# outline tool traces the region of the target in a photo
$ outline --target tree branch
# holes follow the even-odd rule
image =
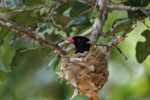
[[[5,20],[0,17],[0,27],[5,27],[13,30],[17,32],[18,33],[22,34],[29,38],[38,42],[41,44],[46,45],[44,46],[48,46],[56,50],[58,54],[65,55],[66,55],[66,52],[59,47],[58,44],[59,43],[55,43],[43,38],[44,37],[41,37],[34,32],[28,28],[25,28],[16,24],[17,23],[9,22]]]
[[[90,38],[91,42],[96,43],[100,35],[101,32],[102,34],[102,28],[105,21],[107,17],[107,9],[106,9],[109,2],[109,0],[98,0],[98,5],[100,8],[99,9],[97,18],[96,18],[94,23],[92,27],[93,30],[91,35]]]
[[[110,5],[106,7],[110,10],[123,10],[136,11],[140,9],[149,10],[150,10],[150,8],[148,7],[135,7],[131,6],[117,5]]]

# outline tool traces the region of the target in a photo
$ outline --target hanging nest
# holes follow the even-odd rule
[[[109,57],[108,48],[105,46],[100,46],[98,47],[89,49],[91,50],[89,51],[85,51],[84,53],[80,53],[73,55],[68,54],[67,56],[62,56],[60,62],[59,66],[60,66],[61,71],[56,73],[60,76],[59,77],[64,79],[68,81],[66,82],[71,85],[74,89],[74,93],[71,99],[70,100],[76,96],[78,94],[83,94],[87,96],[88,98],[88,100],[100,100],[97,96],[98,91],[103,87],[106,82],[108,78],[109,73],[108,70],[108,55]]]

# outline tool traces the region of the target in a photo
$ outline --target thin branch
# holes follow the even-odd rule
[[[46,48],[46,46],[41,46],[43,47],[40,47],[28,48],[24,50],[21,51],[21,53],[34,50],[41,48]]]
[[[125,32],[123,33],[119,36],[117,36],[111,41],[107,44],[108,47],[112,47],[115,46],[122,41],[123,41],[126,36],[126,33]]]
[[[106,44],[103,44],[99,43],[101,44],[89,42],[91,44],[93,44],[99,46],[106,46],[110,48],[114,47],[119,43],[124,40],[125,36],[126,38],[126,33],[125,32],[123,33],[119,36],[117,36],[111,41]]]
[[[38,7],[28,8],[24,8],[16,10],[13,10],[9,12],[10,14],[17,13],[25,11],[29,11],[38,10],[42,8],[44,8],[44,6],[40,6]]]
[[[22,34],[29,38],[38,42],[41,44],[46,45],[44,46],[49,46],[57,51],[58,54],[66,55],[66,52],[59,47],[58,44],[59,43],[55,43],[43,38],[44,37],[41,37],[34,32],[28,28],[25,28],[16,24],[17,23],[9,22],[5,20],[0,17],[0,27],[6,27],[15,31],[18,33]]]
[[[121,55],[125,60],[129,60],[128,59],[123,53],[119,47],[117,47],[117,44],[115,47]]]
[[[110,5],[106,7],[110,10],[122,10],[135,11],[140,10],[138,9],[150,10],[150,7],[135,7],[131,6],[117,5]]]

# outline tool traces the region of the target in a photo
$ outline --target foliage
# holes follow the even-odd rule
[[[21,35],[7,28],[0,28],[0,94],[0,99],[3,100],[67,100],[71,94],[72,91],[69,86],[65,85],[65,81],[64,80],[60,86],[60,81],[55,81],[55,75],[52,69],[59,70],[58,67],[59,60],[56,59],[54,50],[53,50],[48,47],[44,47],[40,44]],[[105,89],[107,93],[102,93],[103,100],[149,100],[150,96],[146,94],[150,93],[150,86],[149,88],[150,80],[150,64],[148,60],[150,59],[150,49],[149,42],[150,44],[149,16],[149,12],[141,8],[137,11],[123,11],[125,12],[118,11],[114,11],[110,12],[108,16],[107,21],[104,25],[103,31],[110,36],[111,34],[109,30],[115,20],[116,22],[114,32],[118,35],[125,31],[129,35],[123,44],[119,45],[129,58],[127,62],[122,59],[114,49],[111,49],[111,54],[110,61],[113,68],[110,74],[114,77],[108,83],[108,87],[111,87],[111,92],[107,87],[103,89]],[[30,28],[34,31],[39,35],[54,42],[62,42],[61,37],[78,35],[90,28],[92,26],[91,19],[96,18],[97,14],[96,10],[91,8],[90,6],[84,3],[75,1],[75,0],[68,2],[60,2],[62,0],[4,0],[0,2],[0,15],[7,20],[17,23],[19,25]],[[150,3],[150,0],[125,0],[124,5],[140,7],[149,7]],[[104,39],[102,38],[97,42],[104,43],[111,40],[109,37]],[[83,99],[86,97],[78,96],[76,100]],[[143,38],[138,34],[140,34],[145,38],[145,42],[140,42]],[[124,79],[124,83],[120,83],[120,79]],[[140,27],[140,31],[134,26]],[[136,22],[137,20],[141,21],[140,24]],[[97,0],[90,0],[94,3]],[[123,77],[121,72],[125,73]],[[145,74],[143,70],[147,70]],[[59,4],[54,3],[59,1]],[[136,62],[135,57],[135,53],[137,61]],[[139,76],[135,77],[137,73]],[[111,1],[119,2],[115,0]],[[121,18],[122,20],[117,20]],[[138,63],[142,63],[141,65]],[[143,72],[139,71],[142,70]]]

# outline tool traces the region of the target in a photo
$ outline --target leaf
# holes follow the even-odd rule
[[[33,51],[31,50],[30,50],[23,52],[21,51],[28,49],[26,48],[20,48],[16,50],[16,53],[14,57],[13,58],[12,63],[11,61],[11,66],[17,66],[22,63],[27,56]]]
[[[0,58],[0,73],[3,72],[10,72],[10,70],[6,68]]]
[[[15,0],[5,0],[4,2],[4,6],[8,8],[13,8],[17,6],[17,4]]]
[[[53,66],[54,71],[56,71],[58,67],[59,63],[59,60],[57,58],[54,64],[54,68]]]
[[[84,16],[80,16],[82,17],[72,19],[66,26],[66,27],[70,27],[80,25],[86,25],[90,24],[89,20]]]
[[[53,57],[50,61],[48,65],[49,67],[53,66],[57,59],[56,57],[57,56]]]
[[[6,78],[6,73],[2,72],[0,72],[0,81],[4,81]]]
[[[56,41],[60,40],[61,36],[62,35],[56,34],[52,32],[53,33],[47,34],[49,33],[45,33],[44,36],[45,38],[52,41]]]
[[[139,6],[143,7],[147,6],[150,2],[150,0],[128,0],[123,4],[130,6],[141,7]]]
[[[9,18],[9,20],[10,20],[16,23],[21,25],[26,26],[26,25],[31,27],[33,29],[37,27],[37,23],[39,22],[39,19],[37,19],[41,17],[38,12],[30,11],[23,11],[21,12],[15,13],[14,15]]]
[[[52,56],[52,57],[48,65],[50,67],[48,68],[53,67],[53,68],[55,72],[58,66],[59,62],[59,61],[56,56]]]
[[[9,32],[10,29],[6,28],[1,28],[0,33],[0,45],[4,44],[3,43],[3,41],[5,37]]]
[[[30,6],[38,6],[44,4],[46,2],[43,0],[23,0],[23,4]]]
[[[124,30],[127,34],[128,33],[134,29],[135,28],[132,28],[133,23],[132,20],[132,19],[127,19],[126,21],[122,22],[117,25],[115,26],[117,27],[115,27],[113,32],[116,33],[123,32]],[[109,31],[108,31],[107,34],[111,32]],[[135,19],[133,19],[133,20],[134,20]]]
[[[141,7],[146,7],[150,2],[150,0],[129,0],[125,2],[124,5],[130,6]],[[141,8],[137,11],[128,11],[128,16],[131,18],[143,17],[147,17],[148,15],[148,11],[145,11],[145,10]]]
[[[8,8],[0,7],[0,12],[4,13],[8,13],[8,12],[12,11],[12,10]]]
[[[150,30],[144,30],[146,31],[142,32],[142,36],[144,36],[146,40],[144,41],[146,42],[138,42],[136,46],[136,57],[138,62],[141,63],[145,60],[150,53]]]
[[[62,16],[55,16],[53,17],[56,23],[61,25],[65,25],[72,19],[70,17]]]
[[[63,15],[63,14],[70,6],[70,2],[66,2],[68,3],[63,3],[56,9],[57,13],[57,14],[62,15]]]
[[[79,17],[79,15],[90,8],[89,6],[80,2],[75,2],[77,1],[73,2],[72,1],[71,6],[72,8],[70,12],[70,16],[73,17]]]
[[[43,23],[38,23],[39,32],[43,32],[44,31],[52,25],[52,23],[50,22],[47,22]]]

